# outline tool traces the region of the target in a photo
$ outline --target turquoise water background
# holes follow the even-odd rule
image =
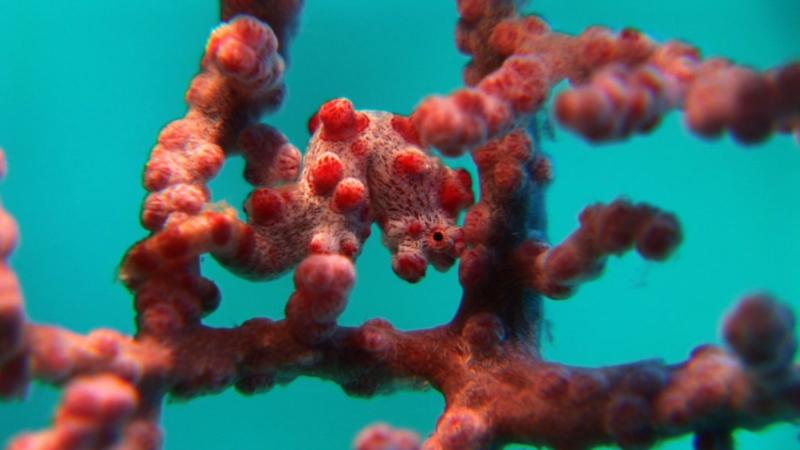
[[[21,278],[31,319],[84,332],[101,326],[133,331],[131,299],[114,275],[125,248],[145,235],[138,223],[142,167],[162,125],[184,114],[183,94],[196,69],[208,33],[218,21],[214,0],[172,0],[39,2],[0,0],[0,145],[6,148],[11,173],[0,189],[5,207],[18,218],[23,242],[12,261]],[[679,362],[699,343],[718,342],[719,320],[739,296],[765,288],[800,309],[800,147],[789,137],[778,137],[759,147],[744,150],[726,139],[711,143],[690,136],[674,114],[654,134],[625,143],[593,147],[561,129],[543,146],[555,159],[556,179],[547,196],[551,238],[559,242],[575,228],[579,211],[590,202],[609,201],[622,195],[676,212],[683,222],[685,242],[669,263],[652,265],[633,255],[611,260],[605,277],[586,286],[570,301],[546,304],[553,339],[544,346],[548,358],[575,365],[606,365],[654,357]],[[306,119],[323,101],[343,95],[352,99],[358,108],[408,113],[427,94],[449,92],[460,85],[460,69],[466,59],[454,49],[455,0],[308,0],[287,76],[290,94],[284,108],[266,121],[281,128],[301,149],[307,140]],[[165,406],[166,449],[346,449],[359,429],[378,420],[430,433],[444,404],[437,392],[403,393],[367,400],[349,398],[334,384],[306,378],[249,399],[234,392]],[[556,29],[576,32],[589,25],[636,26],[660,39],[681,38],[700,45],[706,55],[725,55],[763,69],[800,56],[800,5],[797,0],[659,1],[540,0],[531,8],[545,15]],[[373,317],[386,317],[403,330],[446,323],[456,309],[460,291],[454,270],[445,274],[431,273],[419,287],[406,284],[391,274],[388,253],[374,237],[358,262],[359,280],[341,322],[353,326]],[[238,280],[207,261],[204,271],[219,283],[225,298],[208,323],[229,327],[255,316],[279,317],[292,287],[289,277],[263,284]],[[22,430],[43,428],[50,420],[60,391],[34,384],[25,403],[0,404],[0,442]],[[795,425],[778,425],[760,433],[738,432],[739,449],[800,449]],[[239,205],[249,189],[240,178],[242,163],[232,160],[212,186],[215,198]],[[690,438],[663,443],[662,450],[691,449]]]

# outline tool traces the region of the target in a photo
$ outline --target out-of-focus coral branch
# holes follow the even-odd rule
[[[385,424],[375,424],[362,431],[357,437],[354,446],[356,450],[419,450],[419,437],[416,433],[406,430],[395,429]]]
[[[593,72],[589,81],[561,94],[556,100],[556,115],[563,124],[591,140],[617,140],[651,130],[665,114],[673,109],[684,109],[686,122],[691,130],[704,137],[716,137],[729,129],[734,138],[743,143],[761,142],[774,131],[785,132],[797,131],[800,117],[800,94],[796,87],[800,81],[800,63],[776,68],[762,74],[752,69],[736,65],[724,59],[701,60],[697,49],[678,42],[672,42],[654,48],[650,56],[638,64],[611,63]],[[624,31],[617,40],[629,35],[639,36],[638,32]],[[609,43],[613,40],[609,34]]]
[[[267,24],[272,29],[278,40],[278,51],[284,59],[288,61],[290,40],[296,33],[298,25],[300,12],[303,6],[304,0],[221,0],[221,21],[228,21],[239,15],[249,15]]]
[[[510,17],[514,17],[517,11],[526,4],[528,0],[498,0],[489,2],[481,0],[456,0],[460,17],[456,31],[456,45],[460,51],[471,56],[471,60],[464,71],[464,80],[467,85],[474,86],[487,75],[497,69],[502,63],[504,58],[490,47],[486,45],[498,23]]]
[[[458,38],[459,48],[475,57],[464,72],[469,86],[446,97],[430,97],[421,103],[413,115],[423,140],[449,154],[457,154],[477,148],[493,138],[507,133],[540,109],[556,84],[565,79],[570,80],[574,88],[560,94],[555,103],[556,115],[561,123],[593,141],[615,140],[651,130],[664,114],[674,109],[684,109],[690,129],[703,136],[711,137],[729,129],[740,142],[750,143],[761,141],[774,131],[787,132],[797,130],[800,117],[800,65],[792,64],[761,74],[723,59],[701,60],[698,49],[680,42],[657,44],[644,34],[633,29],[626,29],[616,34],[605,28],[592,27],[576,37],[552,31],[543,19],[533,16],[519,16],[512,1],[489,2],[465,1],[459,3],[461,15]]]
[[[23,299],[18,280],[14,271],[10,268],[8,260],[17,245],[19,232],[16,222],[0,204],[0,398],[20,397],[24,395],[26,385],[25,380],[28,368],[24,354],[25,350],[24,329],[25,316]],[[7,170],[6,155],[0,147],[0,179],[5,177]]]
[[[529,241],[518,249],[519,262],[530,269],[528,279],[532,288],[552,298],[564,298],[572,295],[579,284],[597,278],[603,271],[607,256],[622,253],[634,247],[640,255],[647,259],[661,261],[667,258],[683,238],[676,217],[645,204],[633,204],[625,200],[618,200],[608,205],[591,205],[580,214],[580,227],[564,242],[552,248],[548,248],[541,242]]]
[[[66,387],[64,397],[55,417],[53,426],[49,431],[21,435],[11,444],[10,450],[54,449],[109,448],[116,443],[124,427],[136,410],[139,402],[137,391],[128,383],[112,375],[97,375],[76,378]]]

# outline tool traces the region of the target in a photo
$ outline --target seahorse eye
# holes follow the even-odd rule
[[[435,231],[432,236],[434,240],[434,241],[439,242],[443,241],[444,237],[443,233],[440,231]]]

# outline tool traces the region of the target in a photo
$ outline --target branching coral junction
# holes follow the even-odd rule
[[[287,306],[288,322],[250,321],[234,331],[188,328],[202,310],[215,308],[213,290],[193,276],[193,267],[172,263],[192,250],[211,251],[224,262],[227,256],[222,231],[203,239],[203,229],[218,230],[213,221],[228,214],[221,208],[207,210],[198,218],[176,216],[157,236],[133,249],[144,248],[172,231],[179,239],[162,239],[170,245],[154,245],[156,256],[167,256],[168,270],[157,265],[125,280],[136,292],[140,326],[144,326],[138,345],[108,331],[93,333],[88,340],[44,327],[33,327],[27,336],[37,376],[59,383],[71,375],[106,367],[117,376],[79,377],[70,384],[54,431],[18,441],[18,445],[44,444],[72,435],[104,447],[115,426],[123,430],[128,446],[146,446],[159,436],[152,426],[162,389],[168,386],[174,396],[184,397],[215,390],[235,382],[240,391],[252,392],[306,373],[332,379],[352,394],[368,395],[389,389],[399,381],[418,385],[423,378],[448,396],[448,409],[428,447],[479,448],[515,441],[575,449],[598,442],[612,442],[632,448],[648,445],[652,439],[695,430],[698,448],[727,448],[729,426],[761,427],[765,422],[791,417],[793,376],[786,360],[792,353],[791,322],[786,311],[765,296],[752,296],[727,323],[725,336],[740,360],[710,348],[698,349],[684,367],[651,362],[597,371],[537,363],[540,334],[537,301],[524,292],[531,288],[556,298],[570,295],[576,284],[596,276],[607,255],[635,245],[643,256],[661,260],[681,238],[673,216],[645,205],[622,202],[594,206],[581,214],[581,229],[550,253],[537,233],[523,243],[525,227],[540,228],[541,222],[524,218],[537,216],[541,199],[533,194],[549,179],[547,167],[523,132],[512,132],[473,153],[480,172],[481,203],[471,210],[464,227],[466,246],[459,272],[466,291],[459,313],[450,326],[413,334],[400,333],[383,321],[371,321],[357,329],[336,328],[332,322],[344,306],[342,295],[352,283],[352,270],[344,257],[309,257],[296,271],[297,292]],[[384,439],[398,439],[397,446],[414,446],[410,436],[375,427],[359,437],[359,445],[374,449]],[[230,128],[205,126],[189,136],[228,149]],[[11,390],[23,355],[10,332],[4,378]],[[251,221],[259,222],[253,196],[262,191],[267,211],[275,211],[271,185],[255,180],[262,187],[249,199]],[[346,177],[324,170],[331,192],[316,192],[313,175],[307,178],[313,195],[333,194]],[[307,253],[348,253],[338,234],[333,244],[308,246]],[[407,156],[391,167],[427,167],[429,163]],[[268,79],[237,63],[226,66],[255,76],[256,83]],[[413,257],[404,278],[415,280],[420,270]],[[198,241],[187,240],[193,220],[200,223]],[[463,16],[473,16],[476,2],[461,2]],[[167,129],[159,143],[165,145],[181,140]],[[85,428],[106,432],[87,438],[74,418]],[[247,244],[247,234],[222,227]],[[159,183],[146,178],[147,189],[158,191]],[[228,54],[242,54],[233,43],[225,47]],[[214,147],[192,145],[208,154],[214,155]],[[193,171],[206,179],[214,170]],[[429,360],[434,342],[438,361]],[[405,222],[406,233],[420,228]],[[169,379],[165,385],[153,380],[154,376]]]

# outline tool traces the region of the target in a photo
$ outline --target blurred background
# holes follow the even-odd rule
[[[146,235],[138,222],[142,169],[161,126],[185,113],[183,94],[196,70],[208,34],[217,22],[217,2],[210,0],[112,2],[93,0],[27,2],[0,0],[0,146],[5,147],[11,171],[0,189],[5,207],[16,216],[22,231],[22,245],[11,260],[22,281],[30,317],[39,322],[57,323],[81,333],[102,326],[133,332],[131,299],[114,274],[124,250]],[[648,263],[632,254],[609,262],[606,276],[584,287],[571,301],[546,303],[551,339],[544,345],[547,358],[575,365],[599,366],[657,357],[678,363],[699,343],[717,343],[720,318],[741,295],[766,289],[800,309],[800,207],[800,148],[791,137],[774,137],[768,144],[746,149],[732,144],[729,138],[709,143],[690,136],[678,115],[671,115],[655,133],[620,144],[593,146],[560,129],[543,146],[555,161],[556,180],[547,194],[549,234],[556,243],[576,228],[578,212],[589,203],[624,197],[655,204],[680,215],[686,241],[667,264]],[[306,120],[324,101],[343,95],[353,100],[357,108],[409,113],[425,95],[457,89],[465,58],[455,50],[453,36],[457,16],[454,0],[308,0],[287,76],[290,97],[280,112],[264,120],[281,129],[302,149],[307,141]],[[366,400],[348,398],[335,384],[304,378],[249,399],[235,392],[165,405],[166,449],[347,449],[360,428],[379,420],[429,434],[445,404],[437,392],[410,392]],[[643,1],[538,0],[527,9],[544,15],[557,30],[577,32],[590,25],[634,26],[661,40],[680,38],[699,45],[706,55],[724,55],[762,69],[800,57],[800,9],[796,0]],[[388,252],[375,236],[358,262],[359,279],[341,323],[355,326],[372,317],[386,317],[402,330],[433,326],[447,322],[456,309],[460,293],[455,270],[442,274],[431,272],[421,286],[408,285],[391,274]],[[266,283],[243,282],[206,260],[203,270],[222,287],[223,304],[206,322],[230,327],[256,315],[279,318],[292,287],[290,277]],[[0,443],[22,430],[40,429],[49,423],[60,391],[36,383],[24,403],[0,404]],[[738,449],[799,449],[796,426],[779,424],[759,433],[738,432]],[[249,189],[241,178],[242,162],[232,159],[212,186],[215,198],[240,206]],[[690,437],[662,444],[664,450],[691,449]]]

